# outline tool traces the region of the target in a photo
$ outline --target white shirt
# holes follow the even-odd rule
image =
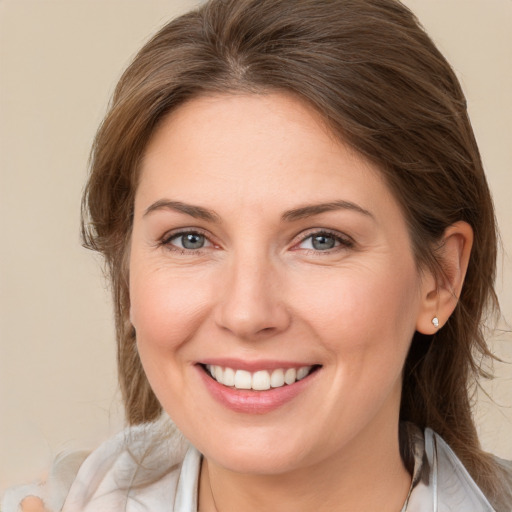
[[[197,512],[198,481],[201,463],[201,454],[185,440],[167,417],[163,416],[159,421],[150,424],[130,427],[104,443],[83,460],[83,456],[74,454],[61,459],[54,467],[46,486],[26,486],[13,489],[7,492],[2,503],[1,512],[17,512],[20,501],[29,494],[41,497],[50,511],[75,512]],[[408,500],[402,511],[413,512],[512,512],[512,504],[502,510],[495,510],[470,476],[460,461],[442,438],[427,428],[424,434],[412,428],[411,445],[414,458],[413,480]]]

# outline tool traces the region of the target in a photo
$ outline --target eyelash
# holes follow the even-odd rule
[[[191,249],[181,248],[176,246],[172,244],[172,240],[178,239],[187,235],[196,235],[204,237],[206,241],[210,243],[213,247],[215,245],[208,237],[205,232],[198,229],[182,229],[180,230],[171,232],[165,234],[161,240],[159,241],[158,245],[170,251],[179,253],[181,255],[192,255],[201,254],[204,247],[197,249]]]
[[[355,246],[353,239],[346,235],[343,235],[337,232],[324,229],[319,230],[311,230],[301,235],[299,240],[292,246],[292,250],[301,250],[298,246],[310,239],[312,240],[315,237],[321,237],[323,236],[334,239],[335,243],[338,243],[334,247],[326,250],[310,249],[301,249],[310,254],[316,256],[331,255],[340,251],[352,248]]]
[[[165,248],[170,251],[179,253],[181,255],[195,255],[203,253],[203,249],[216,246],[209,238],[206,233],[198,229],[182,229],[182,230],[166,233],[157,245]],[[326,250],[310,249],[304,249],[307,253],[317,256],[324,254],[328,255],[343,250],[353,248],[355,244],[353,240],[349,237],[333,231],[323,229],[321,230],[311,230],[301,235],[299,240],[293,243],[292,250],[301,250],[298,246],[310,239],[323,236],[334,239],[337,244],[332,248]],[[194,249],[181,248],[172,244],[172,240],[178,239],[187,235],[198,235],[203,237],[211,246]]]

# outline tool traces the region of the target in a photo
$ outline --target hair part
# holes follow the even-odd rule
[[[493,205],[466,108],[465,98],[454,72],[421,27],[414,15],[397,0],[211,0],[200,8],[168,23],[143,47],[118,83],[108,112],[98,132],[91,152],[91,173],[83,198],[83,237],[85,245],[104,254],[114,294],[120,384],[130,425],[157,419],[162,409],[147,381],[136,348],[136,333],[129,319],[128,258],[134,199],[140,165],[147,144],[161,120],[179,105],[202,94],[241,92],[259,94],[271,91],[283,91],[299,96],[321,114],[333,133],[380,167],[407,220],[417,264],[440,275],[444,269],[437,250],[445,228],[460,220],[469,223],[474,233],[474,244],[463,290],[454,313],[434,336],[415,335],[405,365],[400,418],[434,430],[448,442],[480,486],[493,498],[500,495],[492,458],[481,451],[471,411],[472,391],[479,376],[488,377],[480,364],[482,358],[492,357],[481,329],[485,312],[498,309],[494,287],[497,238]]]

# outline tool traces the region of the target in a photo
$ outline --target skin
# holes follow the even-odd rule
[[[20,503],[22,512],[47,512],[47,510],[44,506],[42,501],[38,497],[29,496],[23,500],[21,504]]]
[[[432,316],[448,317],[456,302],[454,289],[463,278],[464,264],[461,259],[470,249],[470,230],[455,225],[445,238],[446,259],[454,262],[450,282],[439,282],[428,272],[419,272],[413,256],[405,218],[377,168],[331,135],[317,113],[296,98],[281,94],[262,95],[222,95],[195,99],[177,109],[162,123],[147,147],[136,197],[130,259],[131,320],[136,329],[140,357],[156,395],[181,430],[204,455],[200,487],[200,510],[377,510],[400,511],[411,481],[400,458],[397,439],[402,367],[415,329],[433,333]],[[258,415],[235,412],[213,400],[202,380],[196,364],[209,358],[230,356],[244,361],[289,360],[322,366],[299,395],[275,411]],[[289,212],[307,206],[342,201],[352,206],[291,218]],[[183,233],[198,232],[205,244],[198,250],[183,248]],[[324,251],[313,247],[311,235],[328,231],[333,248]],[[212,218],[199,217],[196,210],[161,206],[168,200],[208,209]]]
[[[318,114],[296,98],[281,94],[264,95],[226,95],[197,98],[175,110],[160,126],[147,148],[136,198],[130,258],[131,318],[137,332],[138,349],[148,378],[163,407],[204,456],[199,489],[200,510],[350,511],[377,510],[400,511],[411,481],[400,459],[397,439],[402,367],[414,332],[433,333],[432,317],[439,316],[441,327],[457,304],[471,250],[472,230],[462,221],[446,229],[441,253],[445,277],[435,277],[425,269],[419,272],[413,257],[404,216],[376,167],[330,135]],[[206,358],[227,356],[249,361],[290,360],[322,365],[295,399],[266,414],[236,413],[212,399],[201,378],[196,364]],[[285,219],[283,214],[304,206],[344,201],[343,207]],[[197,210],[161,206],[163,199],[199,206],[215,213],[213,218],[197,218]],[[198,250],[183,248],[181,235],[189,230],[204,235],[204,246]],[[23,501],[22,511],[45,511],[39,499],[30,497]],[[323,232],[333,247],[313,245],[311,235]]]

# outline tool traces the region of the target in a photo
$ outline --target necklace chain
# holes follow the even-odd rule
[[[212,487],[210,473],[209,469],[209,465],[207,463],[207,468],[208,482],[211,496],[213,503],[215,511],[215,512],[219,512],[216,502]]]
[[[208,482],[210,491],[210,493],[213,503],[215,511],[215,512],[219,512],[213,491],[210,475],[209,466],[207,465]],[[411,490],[410,489],[405,503],[400,512],[407,512],[410,495]]]

